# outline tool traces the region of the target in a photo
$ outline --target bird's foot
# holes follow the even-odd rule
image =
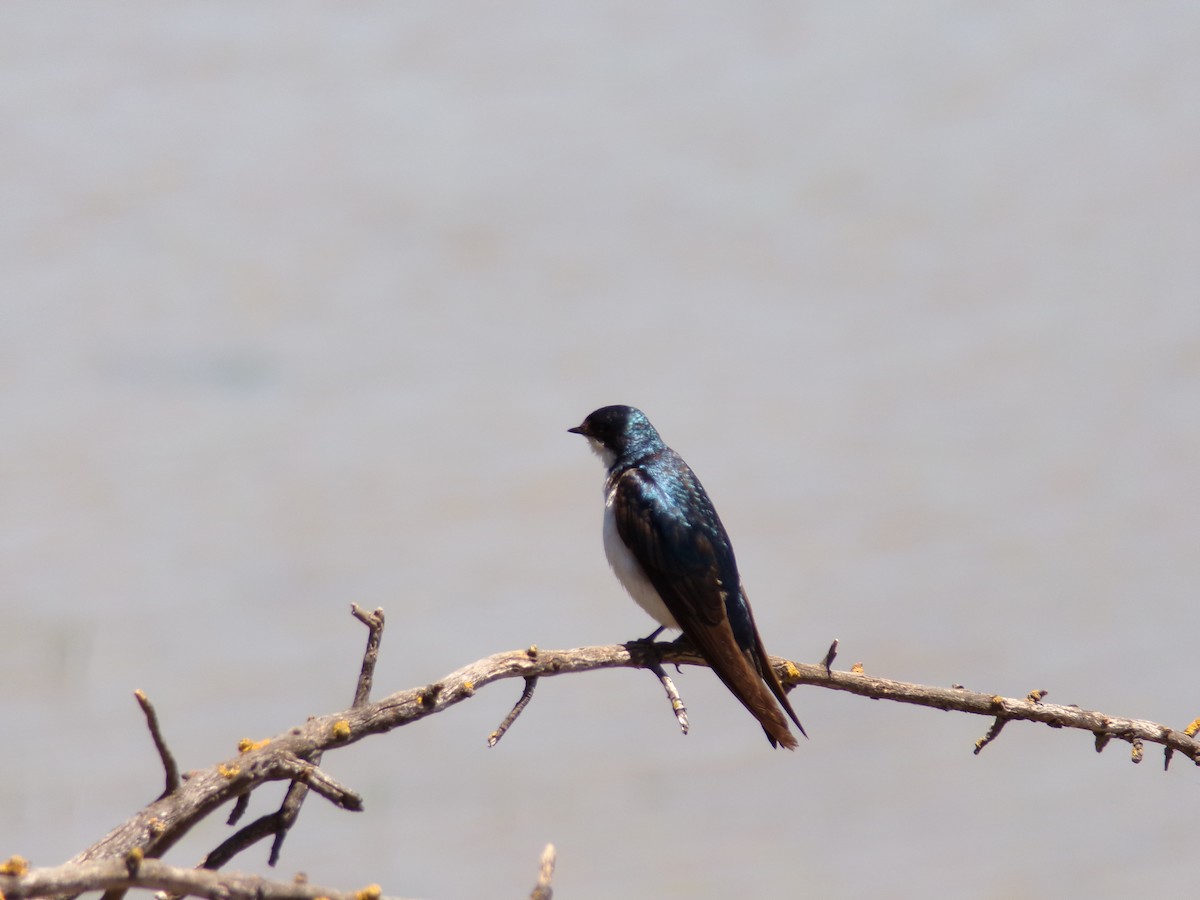
[[[687,635],[683,634],[671,641],[659,641],[655,640],[660,633],[665,630],[665,626],[657,629],[646,637],[632,640],[624,643],[628,649],[638,651],[644,655],[647,660],[653,664],[661,664],[664,651],[671,650],[692,654],[698,654],[697,646]],[[677,672],[680,665],[675,664]]]
[[[687,634],[681,633],[677,638],[670,642],[669,646],[682,652],[687,652],[696,653],[698,650],[695,644]]]
[[[625,642],[627,646],[636,646],[648,648],[658,645],[656,638],[665,630],[665,626],[660,626],[647,636],[635,639]]]
[[[625,642],[624,646],[628,649],[638,651],[654,664],[661,664],[662,650],[666,647],[673,645],[669,642],[659,642],[655,639],[665,630],[665,626],[660,626],[647,636]]]
[[[674,640],[667,645],[672,649],[683,653],[692,654],[699,654],[698,648],[692,640],[687,634],[682,633]],[[677,672],[681,671],[679,663],[674,663]]]

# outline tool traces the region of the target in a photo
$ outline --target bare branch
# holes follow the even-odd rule
[[[298,777],[290,786],[280,806],[275,812],[258,818],[224,841],[206,856],[200,865],[205,868],[217,869],[223,866],[238,854],[269,836],[273,839],[267,863],[273,867],[278,863],[283,843],[295,822],[310,788],[318,789],[307,777]],[[385,619],[383,608],[378,608],[371,613],[364,612],[357,604],[351,604],[352,615],[370,629],[351,708],[360,708],[368,702]],[[248,806],[249,796],[248,792],[239,797],[229,821],[230,826],[237,823]],[[346,798],[349,792],[338,785],[334,797],[326,795],[328,799],[348,809],[361,809],[361,798],[353,794],[357,806],[347,806],[336,797]],[[294,754],[291,759],[316,771],[323,755],[319,751],[311,754],[307,762]]]
[[[135,852],[122,859],[110,859],[79,863],[69,863],[59,867],[31,869],[21,876],[0,875],[0,892],[7,900],[68,895],[92,891],[121,892],[134,888],[165,891],[177,896],[192,896],[216,900],[316,900],[321,897],[330,900],[386,900],[378,886],[374,885],[355,891],[338,891],[308,884],[300,879],[289,882],[267,880],[258,876],[170,866],[154,859],[145,859]]]
[[[314,718],[268,741],[245,745],[243,754],[188,777],[173,794],[155,801],[75,858],[76,863],[123,856],[136,847],[148,857],[160,856],[199,820],[214,808],[254,789],[265,781],[304,778],[307,785],[321,784],[327,797],[347,809],[353,809],[358,795],[320,775],[313,761],[323,752],[386,732],[443,711],[471,697],[483,686],[509,678],[536,679],[610,668],[648,668],[658,664],[704,665],[695,651],[675,645],[651,645],[635,643],[561,650],[521,650],[497,654],[470,664],[429,685],[396,692],[375,702]],[[1200,760],[1200,741],[1179,730],[1148,721],[1113,716],[1096,711],[949,688],[916,685],[775,658],[771,660],[787,690],[804,684],[886,700],[1001,719],[1039,722],[1055,728],[1073,728],[1126,741],[1159,744],[1194,761]]]
[[[969,691],[960,687],[940,688],[870,677],[861,672],[826,672],[823,667],[795,663],[776,658],[771,658],[787,690],[798,684],[817,685],[874,699],[889,700],[940,709],[1013,720],[1039,722],[1054,728],[1077,729],[1126,741],[1132,744],[1137,740],[1159,744],[1186,756],[1194,762],[1200,763],[1200,742],[1185,732],[1152,721],[1124,718],[1078,707],[1049,704],[1028,698],[1018,699]]]

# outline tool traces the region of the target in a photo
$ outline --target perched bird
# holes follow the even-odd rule
[[[769,660],[740,580],[732,545],[713,505],[694,472],[678,454],[665,444],[645,415],[633,406],[613,405],[596,410],[568,432],[584,435],[607,468],[603,533],[606,557],[618,578],[635,601],[662,626],[648,637],[652,640],[665,628],[681,630],[726,686],[760,722],[772,746],[798,746],[780,707],[807,737]]]

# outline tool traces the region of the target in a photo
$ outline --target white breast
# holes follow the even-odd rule
[[[616,490],[615,486],[607,493],[603,526],[603,540],[606,556],[616,576],[638,605],[660,624],[670,629],[679,629],[678,625],[640,565],[619,534],[613,509]]]

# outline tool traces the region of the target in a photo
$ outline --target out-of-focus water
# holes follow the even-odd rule
[[[94,841],[161,790],[159,765],[130,692],[147,690],[183,768],[208,767],[237,745],[349,704],[364,636],[348,604],[387,609],[378,694],[429,681],[485,654],[528,645],[573,646],[634,638],[652,626],[607,573],[599,537],[601,469],[569,427],[603,403],[639,404],[702,476],[729,529],[770,650],[812,661],[838,636],[844,663],[900,679],[1047,698],[1182,726],[1196,716],[1196,592],[1200,577],[1200,224],[1200,13],[1192,6],[918,4],[552,5],[171,6],[137,2],[0,7],[0,617],[1,851],[55,865]],[[378,881],[392,895],[452,898],[527,892],[544,842],[557,843],[562,896],[1095,897],[1156,893],[1193,884],[1195,771],[1185,762],[1128,764],[1125,744],[1095,755],[1090,736],[1014,724],[977,759],[970,751],[990,723],[806,689],[792,697],[812,737],[795,754],[771,753],[759,729],[707,672],[679,676],[694,728],[682,739],[652,675],[623,671],[549,680],[499,748],[484,747],[520,685],[495,686],[447,714],[326,757],[330,773],[366,795],[365,813],[341,813],[311,798],[278,870],[342,888]],[[228,833],[215,818],[167,858],[190,865]],[[240,856],[235,868],[265,872],[266,847]]]

